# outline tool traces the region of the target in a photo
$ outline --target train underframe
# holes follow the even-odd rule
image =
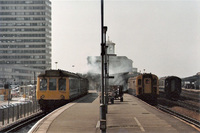
[[[146,102],[152,105],[157,105],[157,99],[158,95],[156,94],[141,94],[143,95],[138,95],[137,97]]]
[[[160,91],[160,96],[158,97],[164,97],[168,99],[174,100],[178,100],[180,96],[180,92],[176,91],[172,92],[166,92]]]
[[[68,103],[75,100],[88,94],[89,93],[85,93],[83,94],[82,94],[78,96],[74,97],[70,99],[65,99],[51,100],[39,99],[38,102],[40,106],[40,109],[45,112],[50,112]]]
[[[41,99],[37,102],[39,102],[40,108],[42,110],[46,112],[48,112],[60,107],[70,102],[69,101],[69,100],[62,99],[60,100],[47,100]]]

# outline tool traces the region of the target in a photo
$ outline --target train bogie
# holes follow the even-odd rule
[[[158,84],[158,79],[156,75],[149,73],[150,74],[144,73],[146,74],[142,74],[135,77],[130,77],[128,81],[128,92],[131,94],[136,96],[149,103],[153,104],[157,104],[157,96],[159,95]]]

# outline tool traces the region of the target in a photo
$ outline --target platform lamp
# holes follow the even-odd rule
[[[56,66],[56,70],[57,68],[57,66],[58,62],[55,62]]]

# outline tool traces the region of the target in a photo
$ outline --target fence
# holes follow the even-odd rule
[[[36,102],[23,102],[25,103],[21,103],[6,105],[4,105],[0,107],[0,127],[3,127],[4,126],[12,123],[27,117],[40,111],[40,108],[38,103]]]

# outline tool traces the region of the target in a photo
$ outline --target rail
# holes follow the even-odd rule
[[[29,127],[29,126],[31,123],[40,119],[46,115],[44,112],[40,111],[41,112],[38,112],[30,116],[25,118],[26,119],[22,119],[22,120],[15,123],[11,124],[10,125],[5,127],[0,130],[0,132],[8,133],[11,132],[20,132],[20,131],[24,132],[23,128],[25,127]]]
[[[197,127],[198,128],[200,128],[200,121],[193,119],[189,117],[176,112],[166,107],[161,105],[157,105],[157,108],[163,111],[175,116],[193,125]]]

